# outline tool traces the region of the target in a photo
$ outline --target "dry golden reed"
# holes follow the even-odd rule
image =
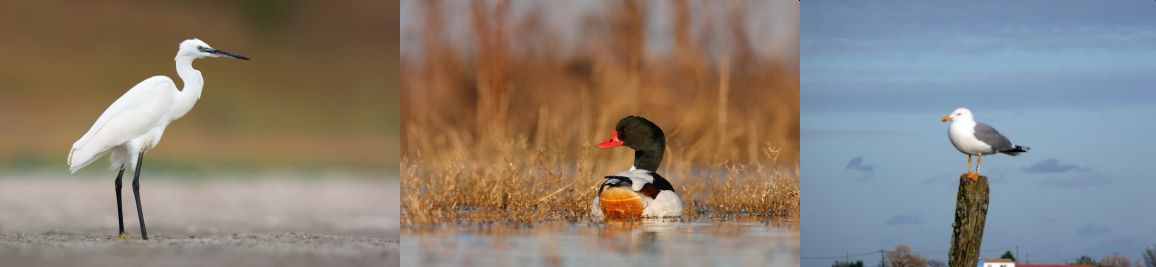
[[[753,51],[754,44],[744,19],[760,8],[744,8],[754,3],[734,2],[715,12],[690,12],[686,1],[674,1],[670,25],[675,36],[672,50],[664,54],[648,53],[645,23],[653,12],[646,1],[607,1],[604,8],[586,15],[580,24],[580,45],[560,46],[560,33],[541,27],[545,15],[532,11],[512,15],[507,1],[477,1],[452,5],[438,1],[420,1],[420,27],[401,30],[421,37],[421,54],[402,57],[402,143],[403,225],[408,228],[446,223],[533,223],[547,220],[588,221],[590,206],[602,178],[630,168],[634,151],[624,148],[601,150],[593,145],[608,139],[618,119],[628,115],[643,115],[665,130],[668,150],[659,172],[669,179],[686,203],[686,219],[750,217],[797,222],[799,207],[798,139],[799,133],[798,55],[767,55]],[[454,23],[468,21],[469,37],[450,38]],[[467,10],[467,20],[448,20],[450,10]]]

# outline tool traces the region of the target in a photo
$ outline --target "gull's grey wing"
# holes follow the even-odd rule
[[[974,134],[977,139],[991,146],[994,152],[998,152],[1007,150],[1014,149],[1015,145],[1006,137],[999,133],[997,130],[986,124],[977,122],[974,128]]]

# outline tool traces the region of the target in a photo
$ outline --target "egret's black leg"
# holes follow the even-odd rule
[[[142,237],[143,240],[148,240],[148,237],[143,212],[141,205],[139,190],[139,179],[143,161],[144,154],[143,152],[139,154],[138,160],[136,166],[135,174],[132,186],[133,186],[133,191],[135,198]]]
[[[122,176],[125,169],[121,168],[116,179],[114,183],[115,187],[117,202],[118,211],[119,233],[119,239],[124,240],[126,239],[125,234],[123,218],[122,201],[122,196],[121,192],[122,184]]]

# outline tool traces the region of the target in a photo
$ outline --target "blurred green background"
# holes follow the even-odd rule
[[[188,115],[169,126],[159,146],[150,152],[145,163],[147,172],[188,172],[226,170],[335,170],[357,172],[397,172],[399,155],[398,44],[398,5],[396,1],[335,1],[259,0],[247,1],[0,1],[0,94],[0,172],[24,169],[67,172],[65,160],[72,143],[86,132],[103,110],[136,83],[155,74],[176,78],[173,61],[179,41],[198,37],[215,48],[251,57],[251,62],[226,59],[200,59],[193,64],[206,78],[203,97]],[[107,172],[107,160],[101,159],[83,170]]]

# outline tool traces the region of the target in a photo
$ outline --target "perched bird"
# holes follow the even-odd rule
[[[591,213],[596,217],[621,218],[652,217],[676,217],[682,215],[683,203],[670,182],[656,172],[663,157],[665,146],[665,136],[662,130],[654,123],[644,118],[636,116],[629,116],[620,120],[608,141],[598,144],[597,147],[604,149],[625,146],[635,150],[635,160],[631,169],[611,176],[606,176],[593,203]]]
[[[1016,156],[1027,151],[1031,148],[1013,144],[1009,139],[987,124],[976,122],[970,110],[962,107],[957,109],[950,114],[942,118],[941,122],[951,122],[948,133],[951,143],[961,152],[968,155],[968,162],[967,177],[973,180],[978,180],[983,155],[1001,153]],[[972,155],[977,158],[975,172],[971,170]]]
[[[196,59],[208,57],[227,57],[248,60],[246,57],[214,49],[199,39],[189,39],[180,43],[178,52],[175,58],[176,70],[184,85],[183,89],[179,91],[172,79],[164,76],[153,76],[137,84],[109,106],[99,117],[89,131],[73,144],[68,157],[70,172],[74,173],[105,155],[109,155],[112,169],[119,171],[114,183],[118,206],[119,234],[120,239],[125,239],[125,235],[121,199],[121,179],[125,169],[135,170],[132,187],[136,203],[142,238],[147,240],[148,236],[140,202],[139,185],[140,172],[145,152],[155,147],[160,140],[165,129],[171,122],[182,117],[191,110],[201,94],[204,81],[200,72],[192,67],[192,62]]]

